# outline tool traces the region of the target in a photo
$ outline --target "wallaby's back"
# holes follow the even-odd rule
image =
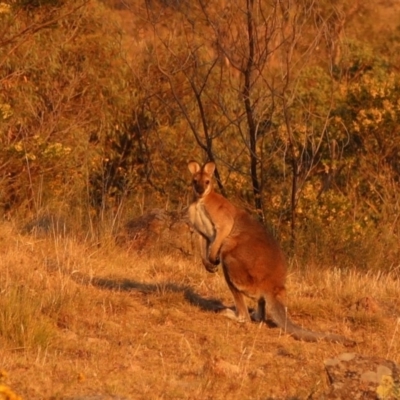
[[[285,289],[286,263],[284,255],[274,237],[257,221],[246,212],[242,210],[236,217],[231,234],[225,240],[221,248],[221,258],[226,269],[232,281],[237,283],[240,287],[249,297],[258,298],[261,293],[279,293],[284,294]]]
[[[342,336],[328,333],[319,333],[304,329],[292,322],[288,316],[282,300],[285,295],[286,261],[283,253],[279,245],[272,235],[257,221],[243,211],[236,217],[231,234],[226,238],[221,248],[221,257],[225,276],[231,289],[234,293],[237,306],[241,304],[240,294],[245,295],[258,301],[259,307],[264,308],[258,311],[262,319],[266,318],[267,313],[276,325],[295,338],[301,340],[314,342],[320,340],[325,340],[354,346],[354,342]]]

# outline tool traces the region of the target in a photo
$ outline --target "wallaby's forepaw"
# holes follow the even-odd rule
[[[213,256],[209,256],[209,262],[214,265],[218,265],[220,264],[220,260],[218,256],[214,257]]]
[[[218,265],[212,263],[205,259],[202,259],[202,262],[206,270],[211,273],[215,273],[218,269]]]

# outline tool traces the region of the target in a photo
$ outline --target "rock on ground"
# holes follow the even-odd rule
[[[377,357],[370,357],[361,355],[354,353],[343,353],[336,357],[324,361],[325,366],[331,388],[330,392],[324,398],[324,400],[340,400],[344,399],[359,400],[366,400],[370,399],[383,400],[400,400],[400,367],[392,361]]]

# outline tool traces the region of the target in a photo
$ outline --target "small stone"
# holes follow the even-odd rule
[[[392,376],[392,372],[391,369],[384,365],[379,365],[377,368],[377,375],[380,383],[382,380],[383,376]]]
[[[349,361],[354,359],[355,357],[355,353],[343,353],[338,356],[339,360],[344,361]]]
[[[248,374],[249,378],[254,379],[259,378],[263,378],[265,377],[265,373],[262,369],[258,368],[258,369],[251,371]]]
[[[379,383],[381,381],[379,381],[377,373],[373,371],[367,371],[360,375],[361,380],[367,382]]]
[[[214,370],[217,374],[229,376],[230,375],[236,375],[240,373],[240,369],[238,365],[232,364],[222,359],[217,359],[214,364]]]
[[[330,389],[323,398],[325,400],[340,400],[344,399],[361,400],[375,400],[380,399],[391,400],[395,400],[399,399],[396,392],[400,386],[400,367],[392,361],[378,357],[361,355],[356,353],[342,353],[335,358],[324,360],[325,368],[329,379]]]
[[[324,365],[327,366],[333,366],[337,365],[340,361],[336,358],[330,358],[332,359],[328,359],[324,361]]]

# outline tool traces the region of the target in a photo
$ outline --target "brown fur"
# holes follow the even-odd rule
[[[200,233],[203,242],[202,257],[205,268],[213,273],[216,269],[215,265],[220,257],[226,282],[234,298],[236,309],[236,314],[227,308],[225,314],[230,317],[242,322],[251,320],[245,301],[244,296],[254,299],[258,304],[257,310],[253,318],[259,321],[265,321],[267,311],[273,322],[287,333],[299,340],[309,341],[326,340],[352,346],[354,342],[342,336],[332,334],[318,333],[304,329],[292,322],[289,318],[282,300],[285,294],[286,263],[284,255],[275,239],[263,226],[246,212],[236,207],[225,198],[212,190],[212,175],[216,166],[212,163],[207,163],[202,167],[195,162],[190,162],[189,169],[193,175],[193,185],[195,196],[195,200],[189,208],[190,219],[195,228]]]
[[[201,167],[198,163],[193,161],[188,164],[189,169],[193,177],[194,202],[189,206],[189,218],[192,224],[200,235],[200,244],[203,264],[209,272],[215,272],[217,268],[216,266],[219,262],[219,256],[220,248],[224,239],[228,236],[233,226],[234,220],[237,210],[235,206],[222,196],[213,190],[212,179],[215,167],[215,163],[208,163]]]

